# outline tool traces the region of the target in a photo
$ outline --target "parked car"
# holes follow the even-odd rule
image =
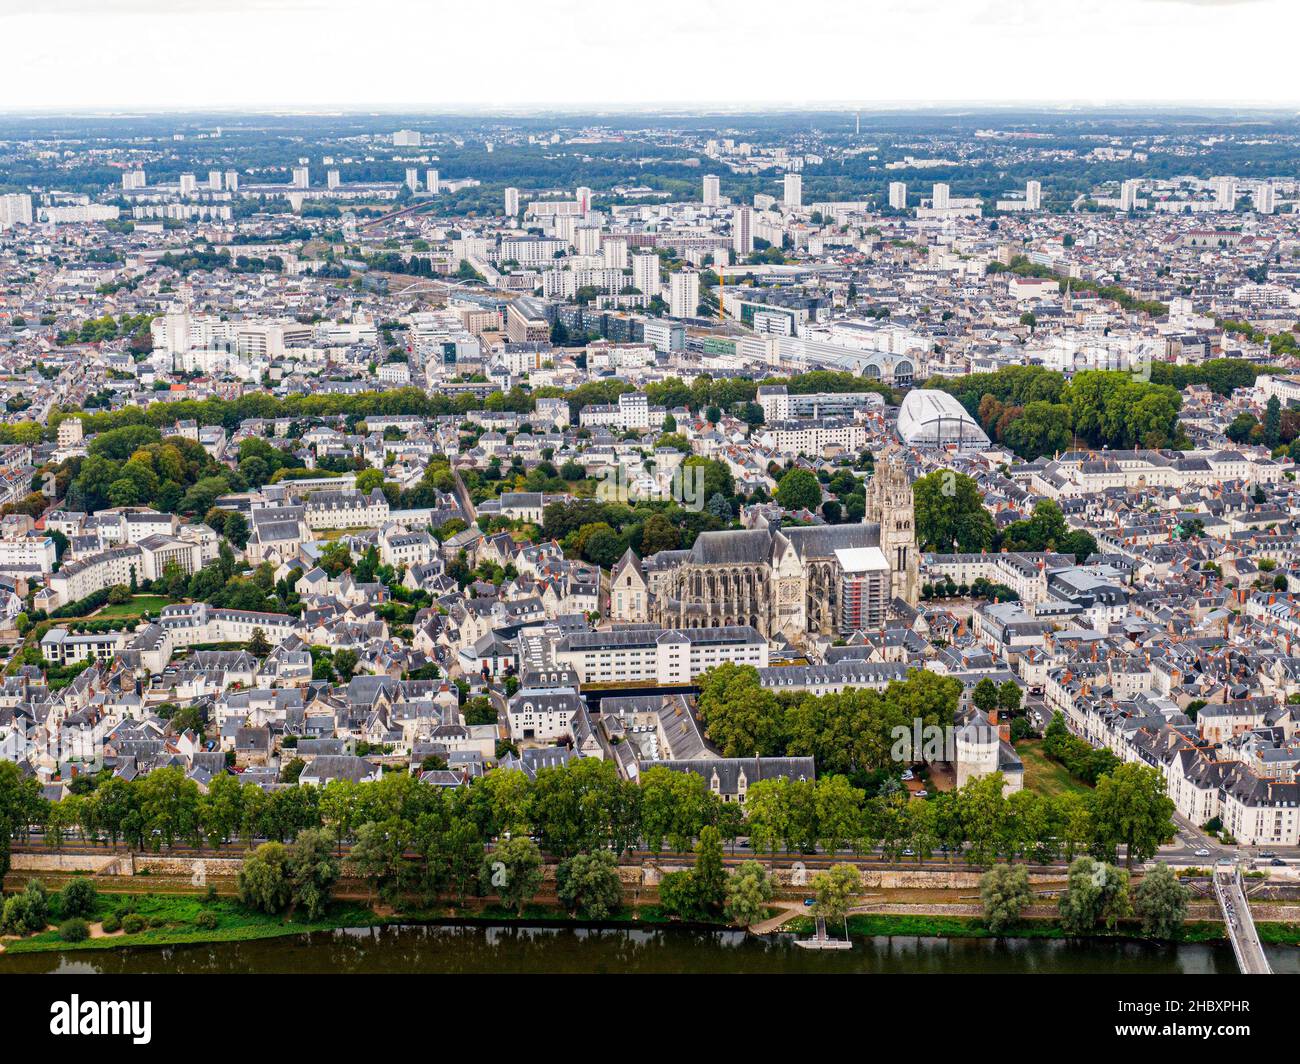
[[[921,799],[924,799],[928,797],[928,791],[924,789],[921,789],[914,792],[914,797]]]
[[[812,907],[815,903],[815,898],[808,897],[804,899],[803,903],[805,907]]]

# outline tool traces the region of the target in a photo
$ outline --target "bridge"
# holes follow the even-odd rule
[[[1213,877],[1215,894],[1228,931],[1233,949],[1240,971],[1244,974],[1272,974],[1271,967],[1261,943],[1250,911],[1240,868],[1235,866],[1229,870],[1216,868]]]

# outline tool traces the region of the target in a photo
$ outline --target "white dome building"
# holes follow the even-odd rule
[[[911,447],[930,449],[955,448],[961,452],[986,450],[990,445],[989,438],[980,426],[954,397],[941,390],[915,389],[907,393],[900,409],[897,428],[901,441]]]

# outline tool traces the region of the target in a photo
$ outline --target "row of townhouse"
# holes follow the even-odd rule
[[[1235,451],[1181,453],[1149,450],[1114,450],[1103,452],[1070,451],[1034,469],[1029,485],[1038,494],[1052,498],[1099,495],[1108,489],[1119,488],[1140,490],[1157,487],[1180,489],[1196,486],[1209,486],[1231,479],[1245,479],[1255,483],[1277,483],[1284,471],[1283,465],[1266,457],[1249,458]]]
[[[1245,761],[1220,759],[1213,748],[1205,748],[1169,728],[1162,731],[1145,730],[1135,733],[1126,753],[1126,760],[1140,761],[1159,769],[1165,777],[1167,792],[1180,815],[1201,826],[1217,817],[1226,832],[1246,846],[1294,846],[1300,844],[1300,783],[1260,775]]]
[[[1281,592],[1253,592],[1246,600],[1243,611],[1246,617],[1266,622],[1294,636],[1300,636],[1300,596]]]
[[[871,688],[882,692],[891,682],[904,682],[913,667],[903,662],[874,662],[859,660],[844,660],[823,664],[773,666],[759,669],[760,685],[777,692],[805,693],[817,696],[842,692],[848,688]]]
[[[304,519],[308,529],[375,528],[382,526],[389,516],[389,502],[381,489],[375,487],[368,495],[354,489],[312,491],[304,501]]]
[[[1108,748],[1124,761],[1147,764],[1163,773],[1167,792],[1179,814],[1199,826],[1217,817],[1241,845],[1300,845],[1300,785],[1291,773],[1280,773],[1274,778],[1258,774],[1256,763],[1242,758],[1237,744],[1229,740],[1261,728],[1276,728],[1278,741],[1289,742],[1295,738],[1298,715],[1291,708],[1263,698],[1202,707],[1194,724],[1177,706],[1154,690],[1123,698],[1109,687],[1107,663],[1081,663],[1050,671],[1047,686],[1047,703],[1063,711],[1073,731],[1097,747]]]
[[[926,583],[937,584],[950,580],[954,585],[968,587],[980,578],[1010,587],[1024,605],[1033,605],[1048,598],[1048,578],[1050,571],[1075,565],[1074,556],[1047,552],[1001,552],[953,554],[926,553],[922,555],[921,578]]]

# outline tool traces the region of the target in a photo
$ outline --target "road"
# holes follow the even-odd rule
[[[760,860],[774,867],[793,869],[800,865],[811,874],[839,863],[851,863],[863,869],[883,870],[984,871],[986,866],[970,863],[960,854],[936,853],[924,858],[910,857],[888,858],[878,849],[868,853],[827,852],[821,849],[808,853],[756,852],[749,847],[748,840],[742,838],[724,852],[724,862],[731,866],[750,860]],[[47,845],[40,832],[33,832],[28,839],[13,842],[12,849],[15,853],[111,854],[128,852],[125,845],[112,846],[105,842],[92,842],[66,836],[57,847]],[[248,842],[231,843],[220,847],[194,847],[182,842],[160,849],[161,853],[185,857],[238,858],[267,839],[258,838]],[[1193,842],[1180,838],[1161,849],[1155,860],[1173,867],[1209,867],[1215,858],[1196,857]],[[693,851],[651,850],[636,848],[622,852],[620,863],[639,864],[650,861],[662,864],[691,863],[696,859]],[[1062,859],[1054,862],[1024,865],[1030,872],[1064,875],[1069,863]],[[345,842],[339,850],[345,857],[350,851],[350,844]]]
[[[465,519],[470,526],[476,521],[476,511],[469,493],[458,471],[452,466],[452,473],[456,494],[462,510],[466,515]]]

